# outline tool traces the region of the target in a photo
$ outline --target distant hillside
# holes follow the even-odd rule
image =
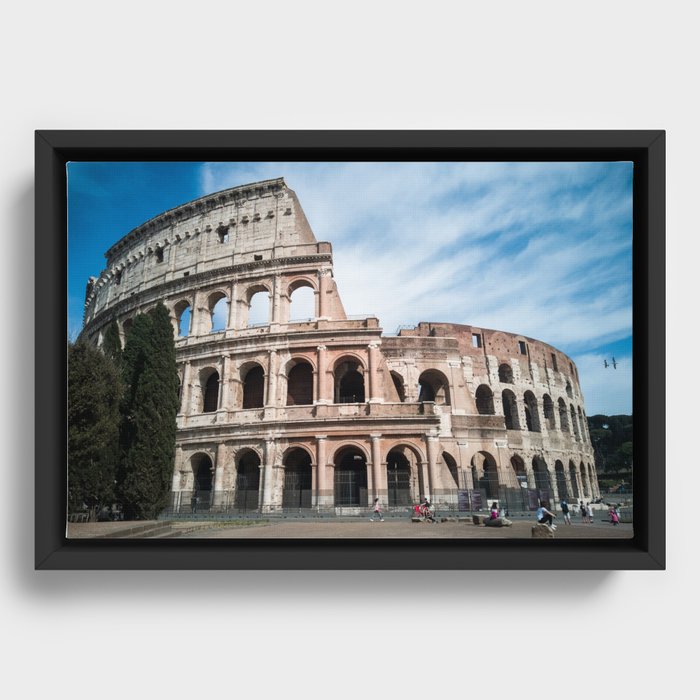
[[[588,416],[589,431],[595,452],[595,462],[599,477],[622,477],[628,474],[631,479],[633,459],[633,417],[629,415],[616,415],[612,416],[600,415]]]

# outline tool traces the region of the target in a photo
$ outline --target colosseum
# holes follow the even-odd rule
[[[600,496],[578,373],[570,357],[542,341],[507,332],[450,323],[425,322],[385,335],[378,318],[347,316],[334,278],[331,243],[316,240],[296,195],[281,178],[227,189],[164,212],[128,233],[106,252],[107,268],[87,285],[83,333],[99,346],[109,323],[116,318],[123,342],[133,317],[162,301],[171,312],[180,380],[180,404],[171,503],[172,512],[263,513],[312,512],[341,515],[364,513],[377,496],[387,510],[400,510],[426,496],[441,509],[478,510],[495,498],[511,510],[529,510],[540,501],[554,505],[562,497],[588,500]],[[312,309],[299,319],[297,299],[306,294]],[[263,302],[264,323],[250,316],[250,308]]]

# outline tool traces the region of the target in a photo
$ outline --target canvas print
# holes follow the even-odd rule
[[[67,165],[68,199],[68,537],[285,538],[337,538],[566,539],[631,538],[633,534],[632,351],[632,162],[242,162],[238,163],[72,162]]]

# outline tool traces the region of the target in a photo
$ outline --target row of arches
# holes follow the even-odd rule
[[[577,441],[587,439],[586,419],[585,414],[580,406],[576,408],[573,404],[567,405],[563,398],[558,399],[555,411],[555,405],[549,394],[544,394],[542,398],[542,414],[540,414],[539,403],[533,392],[529,390],[523,394],[525,425],[521,425],[518,403],[515,393],[511,390],[505,389],[501,394],[506,430],[526,430],[532,432],[542,432],[542,424],[541,415],[548,430],[552,431],[557,429],[557,413],[559,429],[563,432],[572,434]],[[482,415],[495,415],[494,395],[489,385],[481,385],[476,390],[475,397],[477,412]]]
[[[191,299],[180,299],[172,305],[173,322],[176,337],[187,337],[198,329],[199,334],[219,332],[231,327],[232,323],[230,306],[231,302],[229,295],[219,290],[208,295],[202,308],[202,316],[196,320],[192,310],[193,306]],[[266,285],[257,284],[250,287],[244,292],[239,308],[239,316],[235,324],[238,328],[252,327],[269,324],[272,319],[272,293]],[[309,282],[303,281],[290,286],[287,293],[289,301],[287,314],[288,322],[295,322],[317,318],[315,289]]]
[[[472,488],[482,490],[488,499],[500,498],[503,488],[519,490],[529,488],[548,498],[575,499],[592,497],[595,491],[595,472],[591,464],[576,464],[572,458],[566,466],[561,460],[556,460],[552,471],[542,455],[534,456],[528,466],[520,455],[512,455],[505,467],[499,468],[491,452],[481,451],[472,456],[468,469],[470,480],[465,479],[465,470],[458,468],[455,459],[444,450],[440,456],[451,477],[454,489]],[[423,457],[415,447],[407,445],[395,445],[386,452],[382,461],[385,502],[390,508],[410,505],[428,490],[423,469]],[[331,505],[338,507],[362,507],[367,505],[371,496],[368,492],[368,453],[356,445],[344,445],[337,449],[330,460],[333,468]],[[283,508],[308,508],[315,504],[314,494],[315,482],[313,457],[306,448],[290,447],[281,458],[282,473],[276,503]],[[245,447],[236,456],[233,463],[235,474],[230,488],[220,495],[232,508],[255,511],[261,504],[262,461],[259,452]],[[200,504],[212,504],[215,472],[211,457],[205,453],[196,453],[190,460],[192,476],[191,491]]]
[[[514,384],[514,377],[512,367],[507,363],[500,363],[498,370],[498,374],[499,382],[503,384]],[[574,398],[572,383],[567,379],[565,385],[565,389],[566,395],[570,398]],[[573,365],[569,364],[572,371],[573,371]]]

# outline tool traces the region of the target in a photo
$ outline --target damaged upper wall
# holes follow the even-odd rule
[[[311,260],[318,258],[319,266],[332,267],[332,249],[330,243],[317,242],[296,195],[282,177],[229,189],[197,199],[163,213],[131,231],[106,252],[107,268],[96,278],[90,278],[86,290],[86,321],[116,301],[167,282],[204,272],[255,263],[293,258]]]

